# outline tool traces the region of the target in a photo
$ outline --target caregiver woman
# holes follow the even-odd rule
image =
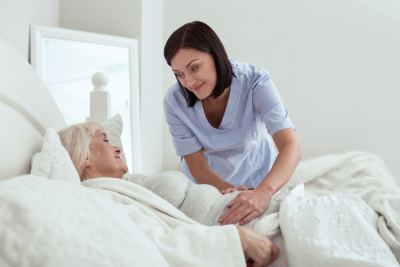
[[[278,93],[267,71],[246,63],[229,60],[223,45],[213,30],[203,22],[195,21],[178,28],[169,38],[164,49],[164,55],[178,81],[170,87],[165,96],[164,103],[165,114],[177,155],[182,158],[181,171],[195,183],[212,185],[224,193],[243,190],[228,206],[228,211],[218,220],[223,225],[239,222],[243,225],[262,214],[267,208],[271,198],[292,176],[301,158],[300,148],[293,125]],[[277,157],[272,143],[274,142],[279,152]],[[256,190],[247,190],[252,187]]]

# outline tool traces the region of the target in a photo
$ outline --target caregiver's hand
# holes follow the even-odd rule
[[[253,261],[252,264],[248,264],[247,266],[257,267],[266,266],[270,263],[276,260],[278,256],[280,251],[278,247],[270,240],[266,237],[256,232],[254,232],[252,228],[237,227],[239,234],[242,247],[247,262],[247,259],[251,259]]]
[[[245,187],[247,186],[241,185],[238,187],[234,186],[230,188],[225,189],[221,191],[220,190],[221,194],[225,194],[230,193],[237,191],[251,190],[255,190],[254,189],[253,187],[249,188]]]
[[[266,192],[260,191],[257,189],[253,190],[248,190],[238,194],[227,206],[230,209],[222,215],[218,221],[220,223],[223,225],[230,224],[234,224],[240,221],[241,226],[249,222],[253,219],[259,216],[265,212],[268,206],[271,199],[272,195]]]

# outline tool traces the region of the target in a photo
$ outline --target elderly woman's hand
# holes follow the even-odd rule
[[[251,190],[255,190],[254,189],[253,187],[249,188],[245,187],[247,186],[241,185],[239,187],[233,186],[235,187],[228,188],[221,191],[220,190],[221,194],[225,194],[230,193],[237,191]]]
[[[234,224],[240,221],[241,226],[242,225],[246,224],[255,218],[259,216],[265,212],[268,206],[271,199],[272,195],[266,192],[256,189],[252,191],[245,191],[238,194],[227,206],[230,209],[222,215],[218,221],[220,223],[223,225],[230,224]]]
[[[278,256],[280,251],[278,247],[270,240],[266,237],[256,232],[254,232],[252,228],[237,227],[239,234],[243,251],[247,261],[250,260],[254,261],[246,266],[259,267],[266,266],[270,263],[276,260]]]

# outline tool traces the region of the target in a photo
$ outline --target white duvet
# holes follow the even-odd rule
[[[278,244],[281,250],[281,254],[277,262],[273,266],[390,266],[399,266],[394,255],[399,255],[400,219],[400,189],[395,187],[383,187],[369,192],[361,197],[354,194],[341,194],[321,196],[307,196],[304,191],[304,184],[288,187],[278,194],[274,196],[266,212],[261,216],[244,226],[253,227],[255,231],[267,236],[274,241],[280,242],[279,236],[283,234],[284,244]],[[149,189],[169,202],[189,217],[203,224],[210,225],[219,225],[218,219],[227,210],[226,206],[239,192],[223,195],[214,187],[207,185],[195,185],[180,172],[169,171],[161,174],[151,176],[139,175],[125,175],[124,179],[138,184]]]
[[[85,181],[83,186],[62,181],[56,181],[30,175],[0,182],[0,266],[197,266],[245,266],[237,232],[234,226],[219,226],[207,227],[199,224],[218,225],[217,220],[226,209],[226,205],[237,193],[222,196],[215,188],[208,186],[195,186],[179,172],[168,172],[155,176],[132,175],[123,178],[139,183],[153,191],[162,187],[161,194],[168,202],[143,187],[128,181],[112,178],[102,178]],[[281,249],[280,258],[270,266],[398,266],[396,258],[400,256],[400,189],[395,187],[383,187],[371,190],[360,197],[352,194],[338,194],[326,196],[306,196],[303,185],[295,186],[291,185],[275,196],[265,214],[247,225],[272,239]]]

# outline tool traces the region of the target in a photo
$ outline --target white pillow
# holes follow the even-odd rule
[[[80,184],[80,179],[78,174],[67,151],[62,145],[58,133],[53,129],[49,128],[46,132],[42,148],[42,152],[34,155],[32,165],[31,174],[56,180],[62,180],[75,183]]]
[[[68,181],[76,183],[80,183],[80,179],[78,174],[67,151],[62,145],[58,134],[53,129],[49,128],[46,132],[41,153],[35,154],[32,159],[32,163],[31,174],[51,179]],[[118,114],[101,123],[106,133],[110,144],[120,147],[122,151],[120,155],[121,159],[126,163],[125,155],[123,151],[122,143],[120,138],[123,128],[123,122],[121,116]]]
[[[124,161],[122,162],[126,163],[125,153],[124,153],[121,139],[121,135],[123,130],[123,122],[121,116],[117,114],[106,121],[105,121],[101,123],[104,129],[110,144],[114,146],[120,147],[122,151],[121,152],[119,156]]]

